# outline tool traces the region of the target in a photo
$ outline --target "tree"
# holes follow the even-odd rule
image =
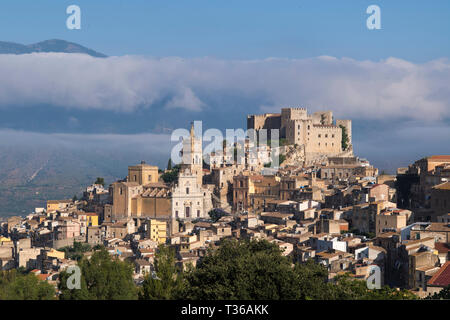
[[[172,163],[171,158],[169,158],[167,166],[167,170],[172,170]]]
[[[60,273],[60,278],[59,289],[61,292],[60,299],[67,300],[126,300],[137,299],[137,290],[133,281],[133,268],[130,263],[113,258],[103,247],[92,255],[90,259],[83,257],[78,264],[81,270],[81,289],[71,289],[67,288],[67,280],[71,275],[64,271]]]
[[[183,272],[176,266],[175,259],[175,253],[173,249],[163,245],[158,248],[155,259],[155,273],[147,275],[145,277],[142,290],[139,295],[139,299],[150,300],[170,300],[177,299],[182,291],[183,283]]]
[[[57,250],[60,251],[65,252],[65,257],[68,259],[76,260],[78,261],[82,259],[84,253],[92,250],[92,247],[88,244],[75,241],[74,242],[73,246],[69,246],[63,247]]]
[[[101,177],[97,177],[96,181],[93,183],[96,184],[104,186],[105,185],[104,178]]]
[[[333,280],[334,284],[329,284],[331,292],[332,292],[331,299],[336,300],[395,300],[416,299],[416,296],[412,293],[406,290],[398,290],[385,286],[380,289],[368,289],[366,281],[353,279],[347,274],[336,276]]]
[[[424,299],[431,300],[429,299],[436,300],[442,300],[442,299],[446,300],[450,300],[450,285],[441,290],[441,291],[432,295],[430,295]]]
[[[74,195],[72,199],[73,203],[74,202],[78,200],[77,195]]]
[[[163,174],[161,177],[162,178],[164,182],[169,183],[177,182],[180,168],[180,165],[175,165],[171,170]]]
[[[49,282],[39,280],[34,274],[24,274],[20,273],[15,270],[3,271],[0,274],[0,300],[51,300],[55,299],[55,287],[48,283]]]
[[[213,222],[216,222],[222,217],[227,214],[224,211],[216,209],[212,209],[214,210],[209,211],[209,213],[208,213],[210,217]]]
[[[341,125],[340,126],[341,130],[342,128],[342,141],[341,139],[342,150],[346,150],[348,147],[349,137],[348,139],[347,128],[345,126]]]
[[[224,240],[216,250],[211,249],[195,269],[186,272],[186,283],[184,287],[183,298],[197,300],[206,299],[215,300],[232,299],[250,300],[257,299],[296,299],[300,297],[298,287],[298,278],[295,273],[288,258],[281,255],[281,251],[277,246],[266,241],[250,241],[246,240],[240,241],[234,240]]]

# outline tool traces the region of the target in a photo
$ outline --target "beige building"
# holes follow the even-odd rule
[[[450,213],[450,182],[446,182],[441,184],[434,186],[431,191],[431,207],[433,212],[432,221],[437,221],[437,217],[446,215]]]
[[[306,108],[282,108],[281,114],[248,115],[247,120],[247,128],[256,130],[267,129],[280,129],[280,138],[286,138],[289,144],[295,144],[304,146],[305,156],[314,156],[326,154],[331,156],[340,154],[342,151],[342,126],[346,128],[348,139],[348,150],[352,150],[352,129],[351,120],[336,120],[335,125],[333,122],[333,115],[331,111],[316,112],[308,116]]]
[[[184,219],[207,218],[209,211],[213,208],[212,204],[211,191],[207,188],[203,188],[200,183],[199,185],[198,176],[194,174],[187,168],[179,172],[178,183],[174,186],[172,194],[172,218],[177,219]]]
[[[165,244],[167,239],[168,227],[168,222],[163,220],[150,219],[148,222],[148,235],[149,239],[158,243],[159,244]]]
[[[142,161],[141,164],[134,166],[128,166],[128,172],[127,181],[136,183],[139,185],[146,185],[150,183],[155,183],[159,181],[158,167],[149,165]]]
[[[376,232],[376,236],[384,232],[388,231],[392,231],[396,232],[407,225],[408,218],[408,214],[402,214],[402,211],[412,212],[407,210],[401,210],[389,211],[390,210],[378,214],[375,218]]]

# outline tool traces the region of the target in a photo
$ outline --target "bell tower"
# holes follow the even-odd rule
[[[188,137],[183,140],[182,159],[182,169],[189,169],[193,175],[196,175],[197,179],[197,183],[202,187],[203,173],[203,169],[202,146],[202,139],[195,136],[194,123],[191,123],[190,133],[189,137]]]

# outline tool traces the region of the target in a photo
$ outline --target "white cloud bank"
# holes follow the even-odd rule
[[[99,109],[123,112],[131,112],[139,108],[150,108],[157,103],[164,103],[167,109],[180,108],[197,111],[215,107],[205,102],[224,97],[236,96],[255,101],[262,111],[273,111],[282,106],[304,106],[315,110],[326,109],[333,110],[338,117],[383,119],[404,118],[425,121],[437,121],[450,118],[450,62],[446,59],[435,60],[420,65],[394,58],[376,62],[355,60],[346,58],[320,57],[308,59],[272,59],[245,61],[232,61],[209,58],[184,59],[171,57],[158,59],[135,56],[112,57],[100,59],[78,54],[34,53],[26,55],[0,55],[0,108],[46,104],[68,108]],[[246,107],[237,105],[233,108]]]

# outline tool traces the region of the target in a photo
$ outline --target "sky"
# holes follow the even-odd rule
[[[137,135],[149,133],[167,135],[175,128],[188,127],[191,120],[203,120],[205,127],[229,128],[245,127],[247,113],[274,112],[285,106],[303,106],[312,111],[333,110],[336,118],[353,119],[355,151],[382,168],[391,169],[430,154],[450,154],[450,40],[450,1],[393,1],[371,0],[338,1],[196,0],[187,1],[49,0],[1,0],[0,5],[0,40],[28,44],[56,38],[74,42],[111,56],[103,60],[81,55],[49,54],[35,54],[19,56],[0,55],[0,132],[8,132],[7,139],[19,144],[22,138],[12,139],[13,132],[43,134],[39,141],[51,141],[56,133],[75,139],[95,139],[96,135],[127,135],[132,139]],[[81,30],[67,30],[66,25],[66,8],[73,3],[81,7]],[[366,27],[367,7],[374,4],[381,8],[381,30],[370,30]]]

